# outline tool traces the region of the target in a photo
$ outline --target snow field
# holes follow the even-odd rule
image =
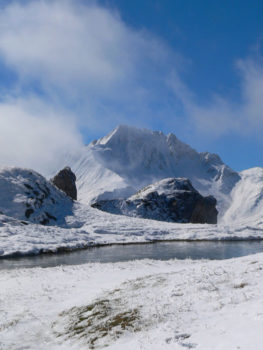
[[[184,349],[221,350],[225,349],[262,350],[263,293],[263,254],[257,254],[252,256],[222,261],[198,261],[184,260],[156,261],[148,260],[109,264],[91,264],[43,269],[39,268],[4,271],[0,271],[0,349],[101,349],[106,347],[110,349]]]

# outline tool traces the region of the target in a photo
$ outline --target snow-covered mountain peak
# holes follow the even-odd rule
[[[196,189],[203,195],[214,195],[217,199],[220,207],[227,207],[227,201],[225,197],[232,189],[236,182],[240,180],[240,176],[222,162],[219,156],[207,152],[200,153],[181,141],[172,133],[166,135],[162,132],[136,128],[130,126],[120,125],[107,135],[86,147],[81,157],[72,167],[78,178],[78,192],[82,201],[89,203],[101,199],[126,198],[141,188],[164,178],[181,177],[188,178]]]
[[[162,132],[158,131],[153,131],[146,129],[142,129],[131,126],[123,125],[119,125],[112,131],[107,135],[99,139],[95,144],[96,145],[104,145],[109,146],[118,144],[119,142],[123,142],[124,140],[127,142],[138,141],[142,139],[147,140],[155,138],[159,136],[161,138],[165,138],[165,136]]]
[[[103,160],[108,161],[110,158],[112,163],[111,170],[120,170],[123,166],[130,171],[132,176],[134,172],[144,170],[149,177],[149,172],[154,173],[159,179],[158,172],[163,169],[171,167],[175,159],[179,160],[186,155],[191,158],[195,157],[199,157],[199,154],[189,146],[178,139],[175,135],[171,133],[167,135],[160,131],[153,131],[145,129],[140,129],[135,127],[120,125],[106,136],[90,144],[89,148],[101,151],[101,156],[103,153]]]

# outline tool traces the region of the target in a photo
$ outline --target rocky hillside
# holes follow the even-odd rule
[[[216,199],[211,196],[205,197],[201,196],[199,192],[195,190],[189,180],[184,178],[168,178],[157,182],[144,188],[126,200],[103,200],[93,204],[93,207],[115,214],[121,214],[129,216],[151,219],[170,222],[191,223],[208,223],[213,224],[217,223]]]

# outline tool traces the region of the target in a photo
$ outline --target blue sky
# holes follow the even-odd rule
[[[235,99],[239,94],[239,84],[238,77],[234,71],[234,64],[237,59],[244,58],[259,49],[263,36],[263,23],[262,19],[263,5],[262,1],[254,1],[250,2],[237,0],[226,1],[204,0],[200,1],[192,0],[165,0],[143,1],[137,0],[131,1],[116,0],[112,1],[104,1],[100,3],[119,10],[125,23],[137,29],[145,28],[158,36],[177,52],[179,52],[191,61],[184,79],[194,91],[198,91],[200,100],[206,100],[213,91],[230,94]]]
[[[126,124],[174,133],[182,140],[198,150],[218,153],[224,161],[236,170],[240,170],[255,166],[262,166],[263,98],[263,68],[262,51],[263,29],[263,3],[259,1],[248,2],[244,1],[144,0],[103,0],[93,1],[69,0],[61,1],[41,0],[25,1],[0,1],[0,163],[5,164],[14,164],[31,167],[47,173],[55,166],[54,154],[60,157],[79,148],[81,144],[102,136],[119,124]]]

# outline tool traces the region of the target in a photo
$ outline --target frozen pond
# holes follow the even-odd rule
[[[146,259],[167,260],[175,258],[180,259],[226,259],[248,255],[263,252],[263,241],[227,241],[185,242],[172,241],[168,242],[160,242],[140,244],[114,245],[99,247],[94,247],[69,253],[49,254],[28,257],[24,257],[4,259],[0,259],[0,269],[6,269],[40,267],[52,267],[62,265],[76,265],[93,262],[99,262],[103,263],[112,262],[126,261],[138,259]]]

